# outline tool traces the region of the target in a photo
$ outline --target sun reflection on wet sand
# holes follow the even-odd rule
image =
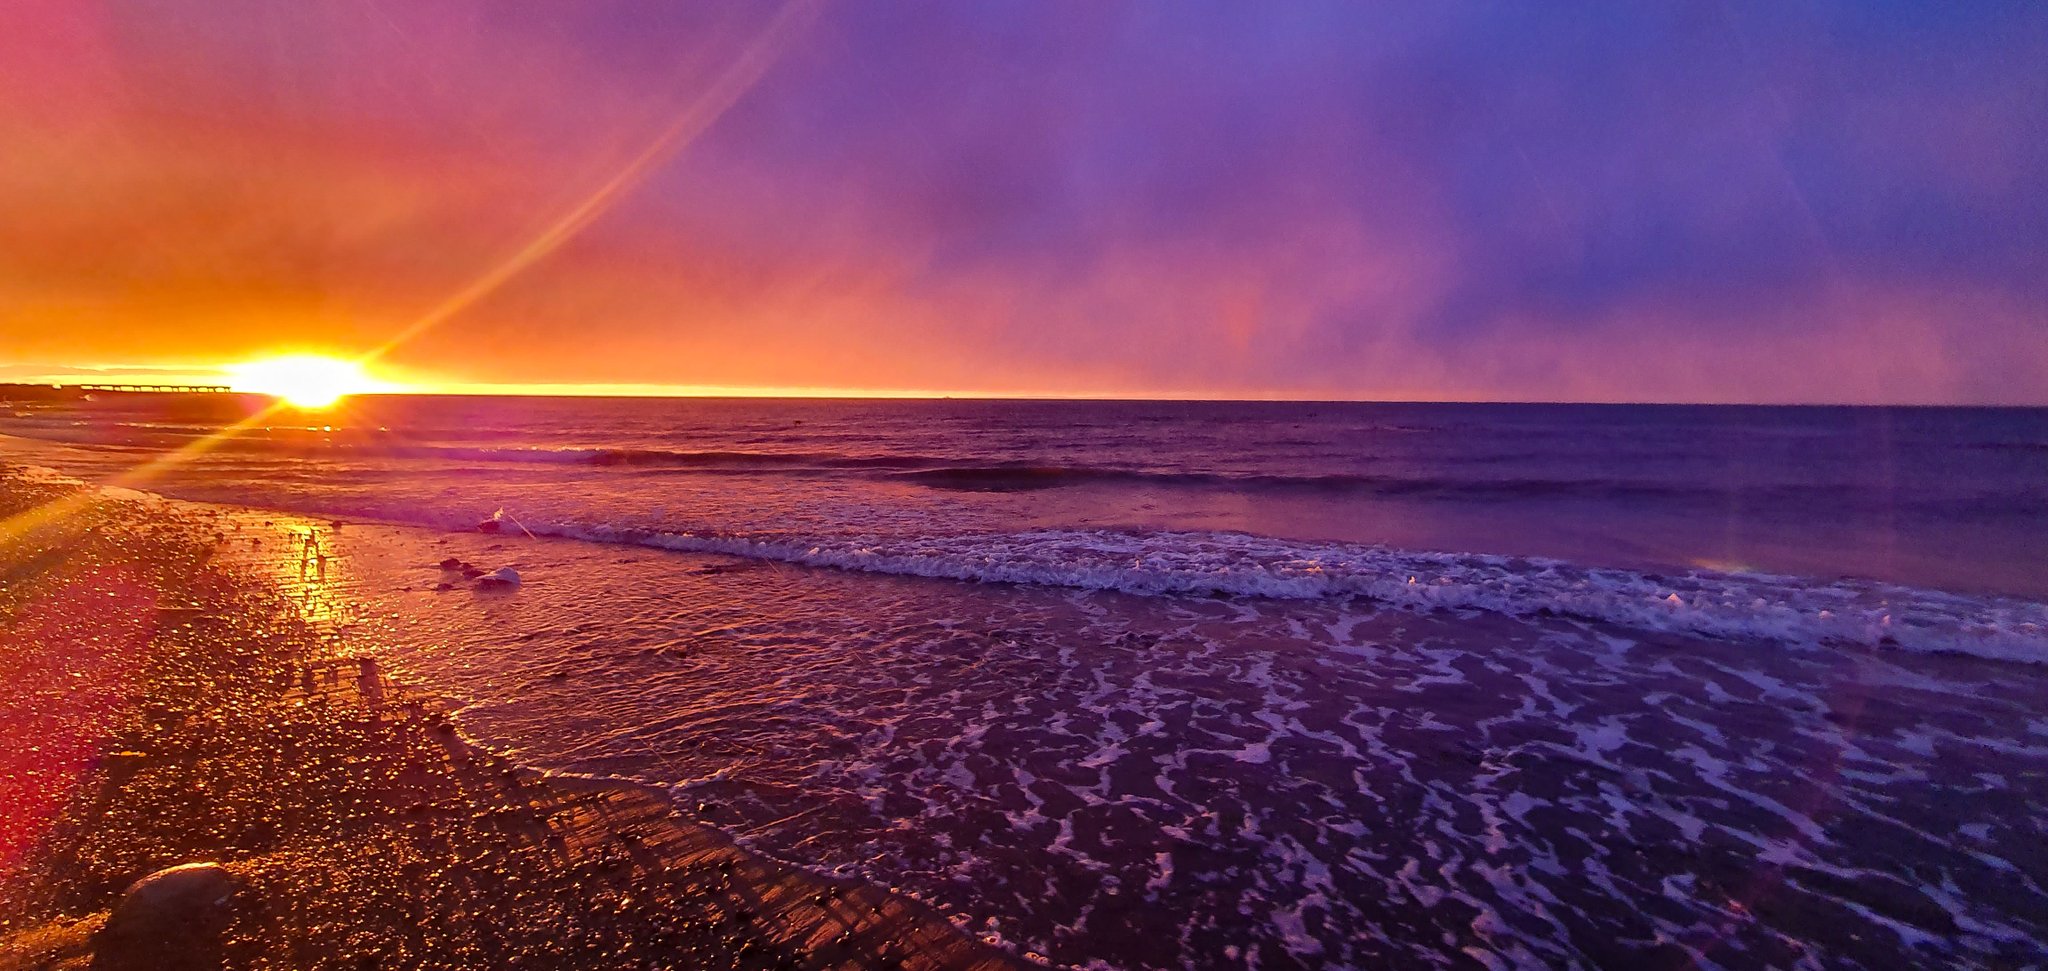
[[[49,658],[51,693],[0,703],[9,730],[25,725],[58,742],[0,754],[0,787],[26,778],[33,790],[11,792],[0,861],[0,952],[59,962],[119,953],[124,943],[104,909],[129,880],[170,860],[218,859],[237,886],[221,946],[305,967],[439,966],[439,957],[489,955],[524,966],[581,966],[575,955],[635,952],[704,968],[803,965],[1002,969],[1016,962],[959,934],[928,909],[870,886],[816,878],[739,850],[721,832],[680,822],[662,793],[621,783],[548,776],[458,738],[442,701],[385,677],[336,522],[145,499],[82,502],[83,512],[0,546],[9,582],[0,593],[10,624],[0,632],[0,646],[24,632],[45,646],[85,645],[105,656]],[[17,878],[14,865],[50,837],[60,808],[70,827]],[[72,680],[96,671],[106,683],[83,693]],[[0,472],[0,503],[14,495]]]

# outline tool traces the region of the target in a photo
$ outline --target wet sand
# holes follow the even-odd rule
[[[0,835],[0,969],[179,965],[247,968],[582,967],[805,968],[1005,968],[1020,962],[962,933],[924,906],[863,884],[828,881],[744,852],[715,830],[680,819],[661,795],[629,786],[538,774],[463,742],[450,728],[443,703],[392,681],[369,659],[351,657],[276,584],[248,564],[264,545],[148,503],[116,501],[63,485],[0,472],[0,650],[17,678],[0,707],[8,738],[32,740],[0,762],[0,801],[15,807]],[[132,881],[168,866],[198,861],[222,862],[240,882],[218,940],[145,954],[140,965],[95,952],[95,934]]]

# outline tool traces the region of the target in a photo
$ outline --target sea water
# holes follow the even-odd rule
[[[1119,967],[2005,965],[2048,959],[2048,819],[2048,415],[2038,411],[1225,403],[715,401],[363,398],[334,413],[251,415],[243,399],[106,398],[79,406],[15,406],[0,455],[176,497],[290,510],[349,522],[322,541],[348,551],[348,581],[396,668],[465,702],[463,729],[542,768],[634,779],[670,789],[681,810],[784,860],[897,888],[941,907],[971,932],[1061,964]],[[518,591],[477,591],[434,565],[448,555],[526,577]]]

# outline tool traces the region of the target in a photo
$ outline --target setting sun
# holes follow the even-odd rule
[[[326,408],[345,396],[381,390],[382,383],[369,376],[358,363],[319,355],[293,355],[255,361],[230,367],[230,386],[234,391],[271,395],[299,408]]]

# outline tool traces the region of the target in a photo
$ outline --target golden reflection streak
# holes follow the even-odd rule
[[[281,397],[260,410],[211,434],[195,439],[183,446],[96,483],[90,483],[85,491],[58,499],[18,514],[0,523],[0,547],[12,543],[40,527],[52,524],[84,508],[101,495],[99,489],[106,487],[138,488],[155,475],[213,450],[245,430],[267,422],[281,411],[296,410]]]
[[[362,367],[467,308],[560,247],[606,212],[618,199],[640,183],[661,162],[696,139],[760,81],[793,36],[813,19],[823,0],[791,0],[722,75],[624,167],[509,258],[472,281],[372,351],[352,360]],[[134,488],[163,471],[203,455],[243,431],[264,422],[290,405],[280,399],[257,413],[97,484]],[[90,493],[51,502],[0,523],[0,545],[11,543],[38,526],[67,516],[92,501]]]
[[[457,315],[569,241],[608,210],[621,197],[645,179],[660,163],[695,140],[761,80],[792,36],[810,22],[822,0],[794,0],[782,8],[757,39],[742,52],[738,59],[640,152],[608,180],[505,261],[484,273],[357,361],[361,364],[377,359],[407,341]]]

